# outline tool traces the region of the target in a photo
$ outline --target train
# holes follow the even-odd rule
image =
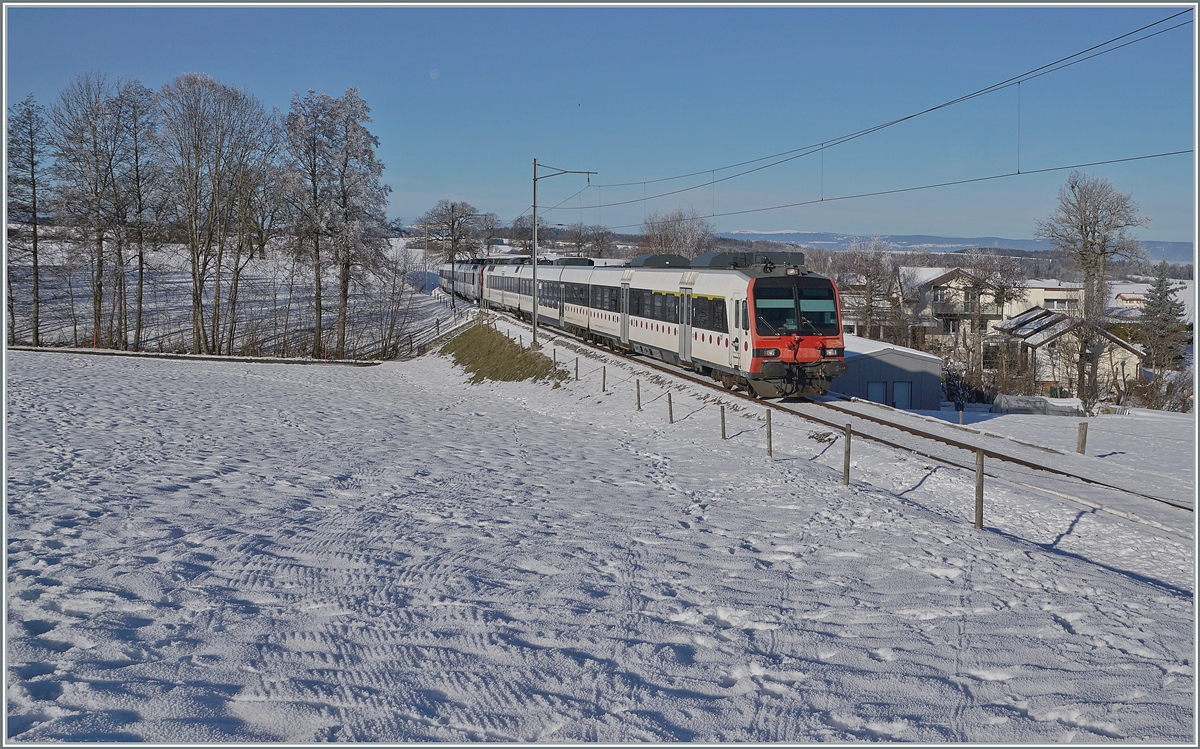
[[[802,252],[715,252],[688,259],[674,254],[641,255],[620,266],[604,265],[586,258],[538,258],[536,312],[539,326],[552,326],[621,352],[645,355],[708,375],[728,389],[739,388],[759,398],[826,395],[831,381],[846,372],[839,294],[831,279],[806,270]],[[487,308],[504,310],[530,320],[535,313],[532,265],[529,256],[511,255],[472,259],[439,267],[439,286],[447,293]]]

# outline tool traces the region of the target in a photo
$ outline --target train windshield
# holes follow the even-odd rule
[[[754,281],[753,292],[757,335],[765,336],[778,336],[791,334],[833,336],[840,333],[834,290],[830,281],[823,278],[787,277],[783,278],[764,278]]]

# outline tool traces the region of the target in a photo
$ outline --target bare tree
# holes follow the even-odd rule
[[[1115,258],[1139,258],[1144,254],[1139,241],[1127,234],[1130,229],[1147,225],[1151,219],[1142,215],[1140,206],[1133,201],[1132,194],[1118,192],[1109,180],[1075,170],[1058,193],[1056,212],[1037,223],[1036,235],[1050,240],[1056,248],[1070,257],[1083,275],[1083,296],[1082,317],[1091,324],[1076,327],[1080,338],[1078,368],[1078,394],[1088,410],[1098,401],[1096,377],[1102,345],[1097,329],[1105,324],[1108,295],[1107,264]]]
[[[600,258],[613,255],[616,249],[615,237],[612,231],[601,225],[590,225],[586,229],[587,254],[593,257]]]
[[[533,231],[532,217],[528,215],[522,215],[512,221],[510,229],[510,239],[516,242],[521,250],[527,253],[532,253]],[[537,226],[538,235],[544,236],[549,227],[544,218],[539,215]]]
[[[666,212],[654,212],[648,215],[643,223],[639,245],[643,252],[658,254],[672,253],[691,258],[708,250],[711,246],[713,233],[712,225],[693,208],[687,210],[676,208]]]
[[[427,228],[430,240],[441,258],[453,264],[477,250],[479,245],[479,226],[482,215],[469,203],[442,199],[421,217],[419,223]]]
[[[882,336],[882,326],[889,318],[895,294],[896,279],[890,244],[879,236],[869,239],[857,238],[852,241],[850,249],[837,254],[831,259],[831,270],[842,296],[842,306],[848,317],[855,320],[861,327],[864,337]]]
[[[495,239],[501,236],[504,226],[497,214],[489,212],[481,215],[478,224],[479,237],[483,248],[484,254],[490,256],[492,253],[492,247]]]
[[[41,212],[45,210],[45,195],[49,186],[45,162],[50,150],[50,125],[44,108],[29,94],[25,99],[9,107],[7,154],[7,220],[10,231],[15,233],[9,237],[8,307],[10,343],[16,343],[14,303],[11,262],[15,249],[27,250],[31,261],[32,300],[31,319],[31,344],[40,346],[40,262],[39,247]],[[39,197],[44,202],[39,206]]]
[[[70,82],[60,93],[59,100],[51,112],[54,165],[52,172],[57,183],[55,212],[61,222],[74,230],[77,241],[91,246],[90,265],[93,314],[92,345],[100,345],[107,252],[105,246],[112,228],[112,197],[117,135],[111,105],[113,97],[112,87],[101,74],[83,73]]]
[[[118,222],[136,248],[137,258],[137,273],[133,346],[136,351],[142,346],[147,239],[159,234],[157,225],[163,213],[162,170],[157,145],[157,102],[154,92],[135,79],[121,83],[116,95],[116,107],[121,113],[121,131],[122,147],[114,179],[114,188],[121,197],[118,202],[124,209],[118,217]],[[126,338],[121,335],[122,345]]]

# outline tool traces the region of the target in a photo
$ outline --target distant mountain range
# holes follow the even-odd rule
[[[1053,249],[1047,239],[1014,239],[995,237],[977,237],[971,238],[924,235],[880,235],[900,250],[920,250],[950,252],[974,248],[999,248],[1029,251],[1048,251]],[[750,230],[740,230],[717,234],[723,237],[740,240],[781,242],[812,247],[840,250],[849,248],[856,236],[836,233],[791,231],[762,232]],[[1194,245],[1190,242],[1142,241],[1153,261],[1165,260],[1171,263],[1194,263]]]

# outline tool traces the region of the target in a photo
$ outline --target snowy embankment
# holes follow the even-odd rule
[[[973,477],[869,444],[856,445],[853,485],[841,486],[841,449],[799,420],[774,420],[774,459],[766,457],[761,411],[728,405],[729,441],[720,440],[717,402],[673,389],[675,424],[667,424],[664,381],[608,359],[607,394],[600,391],[599,360],[581,356],[580,380],[557,389],[527,383],[473,386],[442,357],[353,369],[8,353],[7,479],[8,731],[13,740],[273,741],[580,740],[840,741],[866,739],[1003,742],[1194,740],[1194,546],[1178,537],[1007,485],[988,486],[987,530],[972,529]],[[634,376],[640,377],[644,412],[634,410]],[[560,363],[577,354],[559,347]]]

